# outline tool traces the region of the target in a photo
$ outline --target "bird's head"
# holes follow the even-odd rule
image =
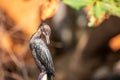
[[[41,33],[43,36],[42,38],[41,36],[41,38],[45,40],[48,45],[50,42],[50,37],[51,31],[50,26],[44,23],[42,23],[40,27]],[[44,38],[45,38],[46,39],[44,39]]]

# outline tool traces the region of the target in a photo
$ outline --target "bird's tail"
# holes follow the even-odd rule
[[[48,80],[53,80],[53,75],[48,74],[47,76]]]

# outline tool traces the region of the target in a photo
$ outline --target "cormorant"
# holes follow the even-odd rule
[[[52,58],[49,50],[46,44],[49,44],[50,42],[49,38],[51,33],[51,29],[50,29],[49,25],[48,25],[44,23],[42,23],[39,27],[38,29],[33,35],[30,40],[30,49],[32,52],[32,54],[35,60],[38,67],[41,72],[39,76],[38,80],[43,80],[43,78],[47,73],[47,80],[53,80],[55,70],[54,72],[54,68]]]

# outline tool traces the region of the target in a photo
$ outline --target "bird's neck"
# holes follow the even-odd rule
[[[41,34],[41,31],[39,30],[33,34],[32,39],[40,38]]]

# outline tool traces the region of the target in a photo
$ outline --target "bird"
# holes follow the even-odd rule
[[[50,26],[45,23],[42,23],[38,28],[37,30],[32,36],[30,40],[30,49],[35,61],[37,66],[41,73],[39,75],[38,80],[45,80],[43,79],[46,74],[47,76],[47,80],[53,80],[54,75],[55,77],[55,72],[52,58],[51,53],[49,50],[50,49],[46,46],[49,44],[50,44],[50,38],[49,40],[51,32]]]

